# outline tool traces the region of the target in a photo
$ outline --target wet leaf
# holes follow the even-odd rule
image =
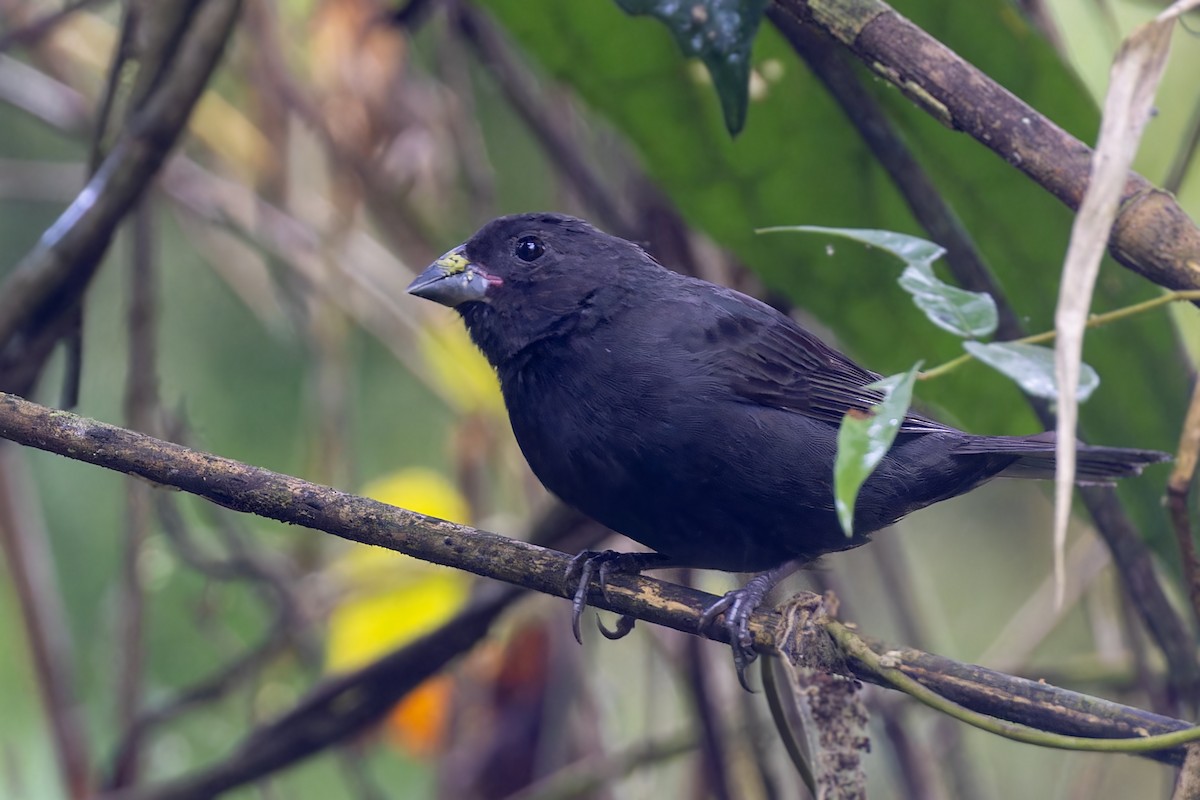
[[[964,290],[939,280],[934,274],[931,265],[926,263],[907,266],[899,280],[899,285],[912,295],[915,303],[925,314],[928,319],[942,329],[962,337],[972,339],[990,335],[995,331],[998,319],[995,302],[989,294]]]
[[[759,229],[758,233],[792,232],[825,234],[853,240],[885,251],[910,264],[930,264],[945,254],[945,249],[933,242],[917,237],[893,231],[883,230],[800,225],[793,226],[778,226]]]
[[[626,13],[633,15],[650,15],[662,21],[670,30],[685,55],[701,59],[709,71],[721,102],[726,126],[730,133],[736,135],[744,126],[748,106],[751,52],[754,40],[767,4],[767,0],[615,0]]]
[[[869,387],[885,391],[885,400],[873,407],[869,414],[846,414],[839,430],[837,456],[834,468],[835,504],[842,527],[848,538],[853,536],[853,520],[855,503],[861,487],[889,450],[911,403],[913,386],[920,362],[907,372],[882,379]]]
[[[903,260],[907,265],[899,280],[899,285],[913,296],[914,302],[937,327],[965,338],[979,338],[993,334],[997,325],[997,310],[993,298],[985,293],[967,291],[943,282],[934,275],[932,263],[946,253],[940,245],[921,238],[886,230],[834,228],[815,226],[787,226],[763,229],[758,232],[791,232],[822,233],[851,239],[888,252]]]
[[[1050,348],[1015,342],[984,343],[968,341],[964,343],[964,348],[977,359],[1016,381],[1021,388],[1029,394],[1052,400],[1057,400],[1057,387],[1055,376],[1054,351]],[[1085,401],[1099,385],[1099,377],[1096,371],[1086,364],[1081,364],[1077,398],[1079,402]]]

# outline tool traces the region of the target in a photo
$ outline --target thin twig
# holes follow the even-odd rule
[[[543,93],[534,85],[531,77],[518,62],[513,52],[492,20],[470,2],[455,3],[458,26],[465,40],[488,68],[514,109],[527,124],[553,162],[569,181],[583,201],[602,225],[615,234],[632,239],[636,238],[636,229],[626,217],[623,207],[580,151],[572,135],[560,122],[560,117],[550,111],[542,99]]]
[[[377,227],[397,252],[411,256],[414,242],[429,243],[433,238],[428,222],[416,207],[385,178],[377,160],[342,142],[331,127],[316,97],[295,78],[288,65],[285,39],[270,3],[262,3],[251,20],[259,38],[255,64],[265,89],[306,127],[316,135],[335,171],[349,176],[360,184],[374,213],[386,222]],[[427,243],[428,250],[436,249]]]
[[[900,771],[914,781],[926,770],[926,761],[933,758],[954,778],[956,795],[966,800],[980,796],[980,782],[971,763],[963,754],[961,726],[948,727],[944,723],[953,721],[942,718],[932,732],[942,743],[941,750],[950,752],[948,757],[942,757],[934,743],[926,741],[920,745],[894,740],[891,755],[902,763]],[[847,618],[857,618],[850,594],[846,592],[841,569],[832,569],[825,571],[815,571],[811,576],[813,584],[822,595],[831,593],[839,599],[840,614]],[[871,711],[878,714],[889,737],[896,732],[903,732],[909,739],[913,739],[908,713],[901,704],[874,702]],[[900,631],[903,638],[918,647],[922,646],[923,635],[918,627],[902,624]],[[891,597],[890,581],[898,581],[905,571],[902,564],[899,569],[891,569],[891,577],[883,576],[883,595]],[[883,545],[885,552],[894,537],[880,537],[871,546]],[[875,555],[876,560],[886,560],[887,556]],[[910,613],[908,617],[913,621],[917,618]]]
[[[797,14],[808,5],[802,0],[779,0],[767,9],[771,19],[824,83],[904,197],[911,211],[933,239],[947,248],[947,262],[960,283],[970,290],[987,292],[997,301],[999,338],[1029,343],[1048,341],[1054,333],[1025,337],[1022,324],[969,236],[906,145],[894,125],[833,46],[835,38],[855,48],[844,28],[829,36]],[[1128,524],[1119,500],[1092,490],[1089,508],[1097,510],[1092,516],[1111,549],[1129,554],[1127,560],[1116,559],[1126,586],[1146,588],[1133,597],[1141,617],[1166,655],[1180,687],[1195,683],[1200,674],[1189,644],[1193,637],[1168,601],[1149,564],[1145,546]],[[1022,109],[1029,128],[1050,133],[1037,140],[1041,146],[1061,145],[1071,138],[944,48],[879,2],[872,12],[928,45],[939,62],[972,77],[971,81],[988,83],[978,97],[1003,105],[1011,115]],[[1200,292],[1178,292],[1091,318],[1090,326],[1102,325],[1177,300],[1200,301]],[[956,85],[947,91],[962,115],[974,121],[970,104],[977,98]],[[1056,420],[1048,401],[1028,396],[1028,401],[1044,427],[1053,428]],[[970,361],[974,357],[967,354],[920,374],[922,380],[936,377]],[[1022,150],[1011,160],[1020,167],[1029,155]],[[927,79],[936,83],[940,76],[928,75]],[[1016,143],[1024,147],[1027,143],[1018,136]],[[987,131],[993,131],[994,123],[989,121]]]
[[[208,578],[219,581],[250,581],[259,589],[271,611],[271,617],[261,640],[193,684],[152,706],[142,709],[125,725],[115,750],[104,787],[108,791],[129,783],[120,781],[125,764],[134,760],[144,741],[157,729],[200,705],[220,699],[258,673],[260,669],[293,642],[303,621],[298,599],[294,598],[287,577],[245,548],[239,548],[228,558],[215,558],[203,553],[190,536],[173,494],[152,492],[156,514],[166,540],[183,563]],[[233,532],[225,531],[227,537],[234,536]]]
[[[229,789],[252,782],[344,740],[384,717],[399,699],[476,643],[501,613],[523,594],[518,588],[506,586],[487,591],[449,623],[360,670],[325,681],[284,715],[253,730],[228,757],[197,773],[169,783],[103,796],[104,800],[207,800]]]
[[[1174,194],[1178,194],[1195,161],[1197,153],[1200,149],[1200,100],[1194,105],[1185,135],[1179,149],[1173,159],[1167,174],[1163,181],[1163,188]]]
[[[59,25],[75,13],[96,4],[104,0],[71,0],[61,8],[43,15],[17,28],[11,29],[0,35],[0,54],[16,46],[32,46],[51,33]]]
[[[1200,290],[1187,290],[1167,292],[1150,299],[1107,312],[1090,316],[1086,324],[1087,328],[1096,328],[1136,316],[1174,302],[1200,302]],[[921,381],[937,378],[973,360],[974,356],[968,353],[922,372],[917,376]],[[1014,339],[1014,343],[1029,344],[1039,344],[1053,341],[1057,333],[1051,330]]]
[[[701,649],[701,641],[696,637],[688,637],[684,644],[684,672],[686,683],[690,691],[693,707],[699,723],[701,752],[700,767],[697,776],[702,779],[704,788],[703,795],[719,800],[729,800],[734,796],[729,771],[729,749],[726,745],[726,736],[722,729],[720,717],[717,713],[711,688],[711,671]]]
[[[1105,541],[1121,574],[1125,591],[1139,618],[1166,659],[1168,666],[1168,705],[1158,707],[1173,710],[1184,704],[1193,704],[1200,691],[1200,666],[1197,662],[1195,637],[1169,600],[1156,572],[1151,553],[1117,497],[1114,487],[1084,486],[1079,488],[1080,497],[1096,524],[1096,530]]]
[[[11,374],[0,374],[0,384],[25,390],[36,378],[54,343],[67,331],[56,327],[77,306],[109,243],[117,225],[133,207],[177,139],[216,64],[233,29],[240,6],[239,0],[209,0],[199,9],[189,25],[188,34],[175,53],[153,91],[120,134],[94,176],[33,249],[0,283],[0,367]]]
[[[827,89],[903,197],[909,209],[931,239],[946,249],[946,261],[954,275],[965,288],[989,294],[995,299],[998,313],[997,335],[1003,339],[1014,339],[1024,334],[1019,318],[972,238],[930,176],[907,145],[897,127],[876,98],[865,87],[845,54],[831,39],[809,25],[802,24],[778,5],[768,6],[768,16]]]
[[[605,757],[586,759],[566,767],[511,796],[506,800],[567,800],[571,798],[590,797],[640,769],[669,761],[694,750],[696,746],[694,734],[689,730],[653,741],[642,742]]]
[[[1191,400],[1181,433],[1174,466],[1167,484],[1167,500],[1173,527],[1181,553],[1183,571],[1188,584],[1192,609],[1195,619],[1200,623],[1200,559],[1197,555],[1192,520],[1189,511],[1190,496],[1200,455],[1200,380],[1194,386]]]
[[[889,684],[941,712],[973,726],[1015,741],[1060,749],[1094,752],[1147,753],[1184,746],[1200,740],[1200,726],[1166,733],[1110,739],[1051,733],[1028,726],[1006,722],[966,709],[925,686],[902,669],[906,659],[898,650],[880,654],[846,626],[835,621],[821,625],[841,647],[846,654],[866,667],[870,673],[886,680]]]
[[[845,46],[879,76],[899,88],[922,109],[953,130],[964,132],[1005,159],[1073,210],[1078,208],[1090,176],[1092,150],[880,0],[835,0],[826,3],[809,0],[774,0],[774,6],[804,25],[814,25]],[[1170,289],[1200,289],[1200,230],[1169,193],[1157,188],[1139,174],[1130,172],[1109,245],[1111,254],[1120,263],[1155,283]]]
[[[153,212],[150,203],[141,202],[133,213],[132,250],[130,263],[128,321],[129,363],[126,379],[124,404],[127,423],[132,429],[158,434],[157,319],[158,286],[154,250]],[[150,535],[152,489],[139,480],[127,479],[127,523],[122,552],[117,617],[116,719],[120,730],[129,732],[135,724],[142,701],[145,653],[144,648],[145,595],[140,566],[144,544]],[[123,750],[123,757],[110,774],[113,787],[132,785],[138,781],[140,753],[136,746]]]
[[[88,753],[88,741],[75,686],[76,659],[70,630],[46,530],[36,500],[38,496],[20,453],[7,446],[0,446],[0,548],[20,611],[34,679],[44,707],[56,763],[66,796],[76,800],[89,796],[91,792],[91,770]]]

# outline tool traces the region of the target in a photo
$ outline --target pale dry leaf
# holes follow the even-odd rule
[[[1200,0],[1179,0],[1153,20],[1134,31],[1123,43],[1112,66],[1097,147],[1093,158],[1089,184],[1074,222],[1063,272],[1055,319],[1057,335],[1056,362],[1058,397],[1056,505],[1054,531],[1054,551],[1057,605],[1061,606],[1065,581],[1064,552],[1074,479],[1077,412],[1076,389],[1079,380],[1083,336],[1097,273],[1141,135],[1152,111],[1152,103],[1166,64],[1172,32],[1178,16],[1200,5]]]

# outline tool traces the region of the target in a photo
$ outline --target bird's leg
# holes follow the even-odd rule
[[[587,605],[587,595],[593,576],[597,577],[601,592],[607,598],[607,582],[612,573],[639,574],[642,570],[662,568],[672,566],[668,557],[657,553],[638,552],[626,553],[609,550],[599,552],[585,550],[572,559],[565,576],[568,589],[574,587],[572,629],[576,640],[582,644],[580,619]],[[599,622],[600,631],[609,639],[618,639],[629,633],[634,628],[634,619],[624,614],[619,620],[615,630],[608,630]]]
[[[771,590],[782,581],[800,569],[806,563],[801,560],[793,560],[754,577],[742,588],[728,592],[720,599],[707,608],[701,618],[699,628],[701,632],[715,623],[718,617],[723,615],[723,625],[729,633],[734,661],[739,681],[744,689],[752,691],[748,684],[745,671],[757,657],[749,627],[750,617],[764,602]]]

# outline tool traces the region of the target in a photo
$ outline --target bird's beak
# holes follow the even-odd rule
[[[451,307],[470,301],[481,301],[485,299],[488,288],[499,281],[467,259],[461,246],[444,254],[413,280],[406,291],[411,294]]]

